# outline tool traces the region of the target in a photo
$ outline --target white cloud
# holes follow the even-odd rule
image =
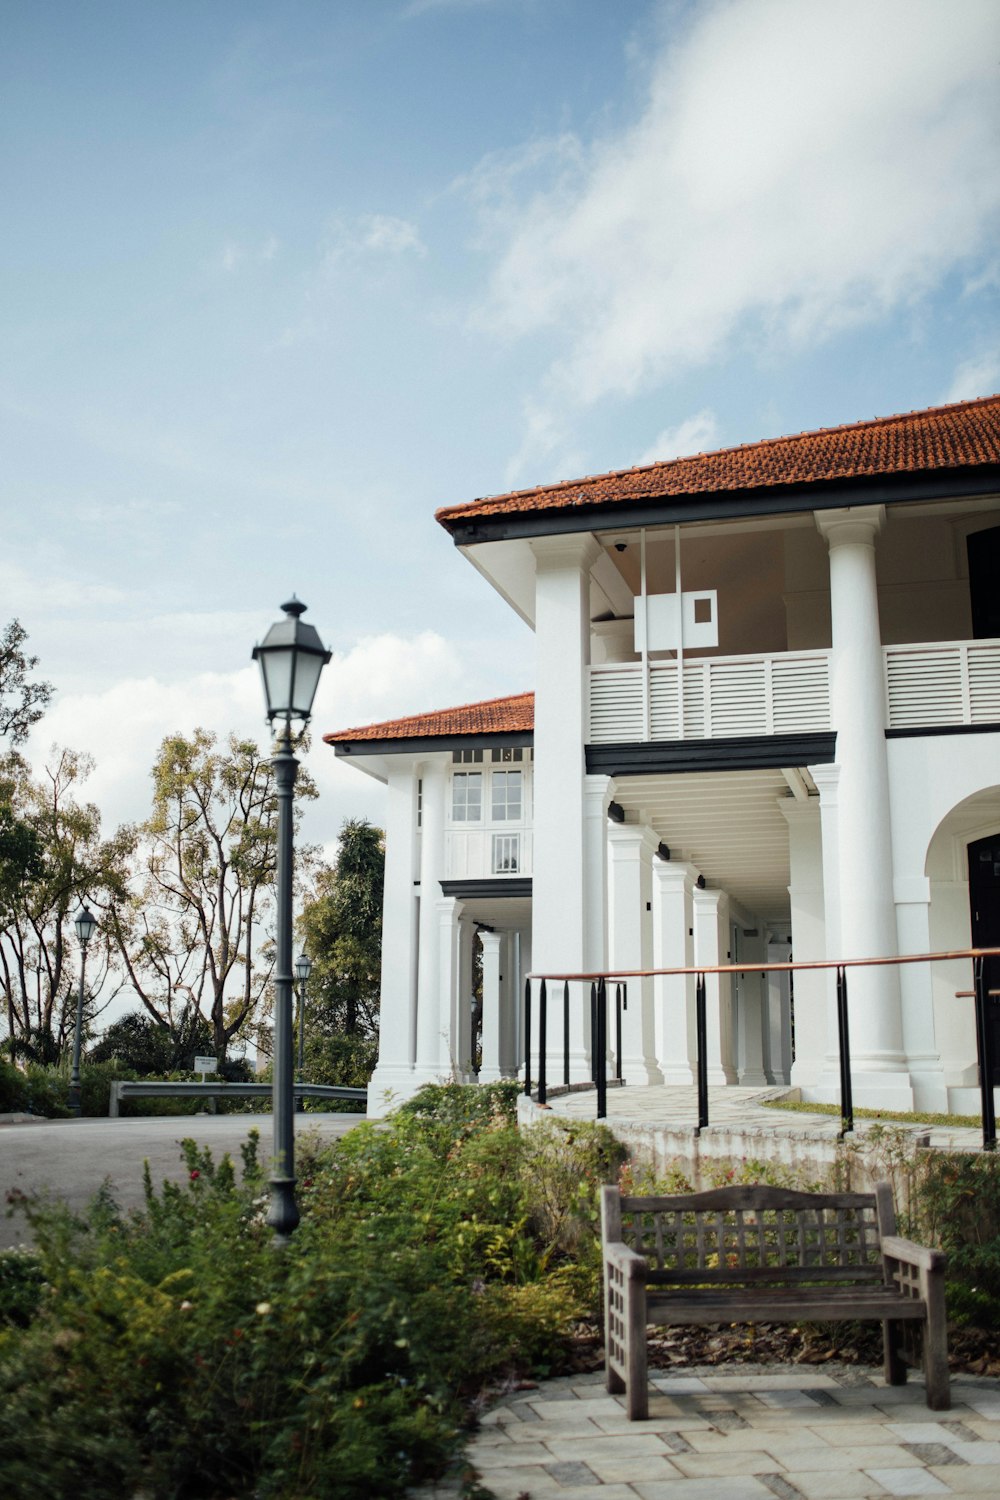
[[[916,301],[957,265],[972,273],[974,258],[989,249],[1000,206],[995,137],[995,76],[1000,14],[991,0],[944,6],[937,0],[743,0],[702,0],[684,33],[652,60],[640,115],[629,128],[573,150],[563,137],[550,155],[547,184],[536,182],[546,154],[535,141],[524,150],[525,177],[508,157],[486,161],[470,180],[504,246],[478,319],[507,340],[549,331],[556,344],[542,394],[554,411],[572,411],[610,395],[625,396],[720,355],[731,343],[752,339],[772,352],[797,348]]]
[[[231,731],[266,744],[267,732],[258,667],[250,664],[231,673],[199,673],[174,682],[150,676],[122,680],[102,691],[62,693],[36,729],[26,753],[37,773],[46,764],[52,744],[69,746],[93,755],[95,767],[84,794],[101,809],[105,834],[126,821],[138,821],[149,814],[151,793],[149,773],[163,737],[174,732],[190,733],[198,726],[215,732],[222,741]],[[451,704],[466,696],[472,674],[450,642],[428,630],[410,639],[388,634],[363,639],[333,659],[322,678],[313,715],[313,743],[305,759],[322,796],[306,810],[303,834],[309,841],[330,845],[346,816],[367,816],[376,822],[382,817],[382,795],[377,783],[342,763],[322,741],[323,733]],[[180,628],[198,626],[198,616],[181,617]]]
[[[332,269],[345,257],[362,257],[370,255],[394,257],[412,253],[422,257],[427,253],[417,226],[408,220],[385,214],[371,214],[362,216],[348,224],[338,222],[331,226],[328,237],[329,242],[324,258],[326,269]]]
[[[1000,350],[972,358],[959,366],[948,389],[941,399],[943,403],[962,401],[993,394],[1000,390]]]
[[[664,429],[646,451],[635,462],[639,466],[709,451],[719,446],[719,429],[715,413],[705,408],[671,428]]]

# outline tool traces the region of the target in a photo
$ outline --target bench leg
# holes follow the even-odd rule
[[[644,1280],[633,1277],[626,1282],[626,1413],[628,1420],[645,1420],[649,1415],[646,1331],[646,1289]]]
[[[625,1381],[612,1362],[622,1363],[625,1349],[626,1288],[623,1275],[617,1266],[606,1263],[604,1269],[604,1298],[605,1382],[607,1391],[611,1394],[622,1394],[625,1390]]]
[[[927,1321],[923,1331],[923,1358],[927,1405],[934,1410],[947,1410],[951,1408],[950,1384],[947,1349],[947,1324],[943,1268],[922,1273],[922,1290],[927,1306]]]
[[[907,1369],[901,1353],[902,1327],[898,1320],[884,1320],[882,1324],[884,1355],[884,1377],[887,1385],[902,1385],[906,1383]]]

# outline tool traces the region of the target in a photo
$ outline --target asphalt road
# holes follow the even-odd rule
[[[7,1195],[14,1189],[29,1193],[40,1190],[63,1199],[75,1210],[83,1209],[104,1181],[108,1181],[119,1204],[126,1209],[142,1205],[143,1161],[149,1159],[154,1184],[166,1179],[184,1181],[187,1173],[180,1156],[179,1141],[189,1136],[210,1149],[217,1162],[227,1150],[239,1169],[239,1147],[252,1127],[260,1130],[260,1159],[266,1164],[271,1152],[272,1120],[271,1115],[230,1115],[117,1119],[45,1120],[0,1125],[0,1249],[32,1242],[23,1214],[7,1215]],[[354,1114],[318,1113],[306,1115],[296,1134],[319,1134],[324,1140],[340,1137],[365,1117]]]

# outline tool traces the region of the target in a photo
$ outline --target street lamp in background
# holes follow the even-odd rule
[[[278,803],[277,922],[273,1080],[273,1167],[270,1181],[271,1199],[267,1219],[279,1246],[287,1243],[300,1218],[295,1200],[292,1027],[292,953],[293,791],[299,764],[293,752],[292,720],[300,721],[299,738],[308,723],[321,671],[331,657],[313,626],[301,622],[306,606],[294,597],[282,607],[286,618],[274,624],[251,655],[260,664],[269,724],[278,720],[272,759]]]
[[[76,1010],[71,1077],[68,1095],[68,1106],[72,1115],[79,1116],[81,1112],[80,1064],[87,947],[97,926],[97,920],[87,908],[82,905],[74,921],[75,931],[82,948],[80,976]]]
[[[312,961],[304,949],[295,962],[295,971],[299,981],[298,1040],[298,1081],[303,1083],[304,1065],[304,1029],[306,986],[312,967]],[[298,1112],[304,1112],[304,1100],[299,1096],[296,1108]]]

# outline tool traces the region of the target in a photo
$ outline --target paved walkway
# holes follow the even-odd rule
[[[840,1129],[839,1116],[796,1111],[778,1111],[765,1107],[762,1101],[789,1094],[788,1087],[729,1087],[712,1087],[709,1091],[709,1129],[732,1129],[788,1136],[806,1133],[811,1137],[835,1141]],[[697,1091],[694,1086],[644,1087],[629,1085],[607,1090],[607,1124],[613,1128],[615,1122],[691,1130],[697,1122]],[[944,1127],[904,1122],[902,1129],[925,1139],[926,1144],[943,1149],[978,1150],[982,1148],[982,1133],[978,1123],[971,1127]],[[591,1120],[596,1116],[596,1090],[588,1089],[548,1098],[552,1113]],[[893,1124],[888,1115],[883,1121],[855,1118],[855,1137],[860,1137],[881,1125]]]
[[[912,1375],[908,1386],[888,1388],[871,1371],[845,1366],[819,1372],[792,1366],[733,1366],[651,1376],[650,1420],[630,1423],[624,1415],[624,1398],[607,1395],[601,1374],[551,1380],[503,1399],[488,1412],[465,1454],[482,1484],[500,1500],[728,1500],[855,1500],[891,1496],[997,1497],[1000,1493],[1000,1380],[967,1376],[953,1377],[951,1411],[931,1413],[923,1402],[923,1381]],[[457,1480],[414,1491],[413,1500],[459,1495]]]
[[[629,1423],[624,1415],[624,1398],[606,1394],[602,1374],[555,1379],[500,1400],[483,1419],[465,1454],[484,1486],[500,1500],[599,1500],[655,1500],[855,1500],[891,1496],[1000,1497],[1000,1380],[959,1375],[952,1380],[953,1409],[938,1414],[925,1407],[922,1378],[912,1374],[908,1386],[889,1388],[871,1368],[843,1366],[732,1365],[651,1375],[650,1421]],[[761,1150],[798,1137],[833,1146],[841,1125],[837,1116],[768,1110],[760,1101],[789,1092],[784,1088],[711,1088],[709,1130],[761,1138]],[[607,1091],[607,1124],[689,1132],[698,1118],[695,1087],[627,1088]],[[904,1125],[925,1144],[943,1148],[981,1150],[980,1129]],[[571,1119],[595,1119],[596,1095],[590,1090],[550,1097],[551,1112]],[[457,1480],[415,1491],[413,1500],[459,1495]],[[855,1136],[862,1136],[880,1123],[858,1119]]]

